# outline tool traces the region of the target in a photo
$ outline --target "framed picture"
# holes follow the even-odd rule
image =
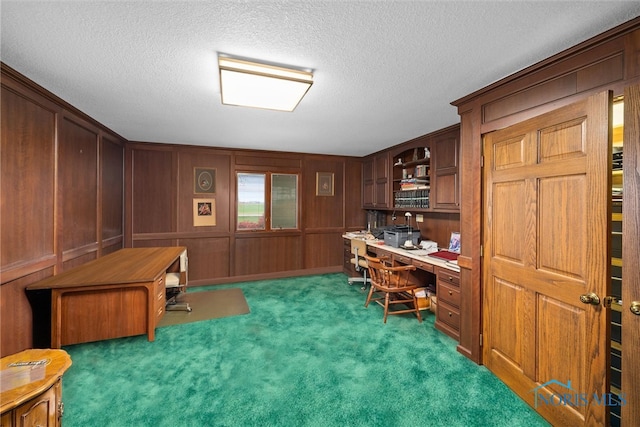
[[[216,220],[215,199],[193,199],[193,214],[194,226],[216,226]]]
[[[326,172],[316,172],[316,196],[334,196],[334,173]]]
[[[195,167],[194,170],[194,194],[215,194],[216,190],[216,169]]]
[[[451,234],[449,246],[449,251],[454,252],[459,254],[460,252],[460,233],[458,232],[452,232]]]

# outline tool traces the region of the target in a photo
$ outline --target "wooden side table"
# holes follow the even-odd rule
[[[0,359],[0,427],[5,427],[27,425],[37,425],[60,426],[63,412],[62,393],[62,376],[72,363],[69,355],[64,350],[54,349],[30,349]]]

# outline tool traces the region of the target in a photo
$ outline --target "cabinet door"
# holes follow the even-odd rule
[[[0,427],[13,427],[13,411],[9,411],[4,413],[0,416]]]
[[[389,199],[389,157],[387,152],[364,160],[362,173],[363,181],[363,196],[362,204],[363,208],[387,208],[390,206]]]
[[[459,211],[460,204],[459,199],[459,140],[458,136],[448,136],[436,140],[432,143],[433,173],[432,195],[431,196],[432,208],[440,210]]]
[[[59,380],[58,382],[45,392],[20,406],[14,410],[16,423],[17,426],[56,426],[60,425],[57,410],[57,402],[61,387]]]
[[[375,208],[387,208],[390,206],[389,199],[389,177],[390,173],[389,166],[389,153],[384,153],[375,157]]]
[[[363,161],[362,172],[363,185],[362,194],[362,204],[363,208],[374,208],[375,198],[375,188],[374,165],[374,158],[370,158]]]

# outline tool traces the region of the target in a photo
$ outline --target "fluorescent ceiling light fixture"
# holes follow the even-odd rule
[[[220,82],[221,86],[221,98],[223,104],[285,111],[293,111],[309,89],[313,83],[313,74],[308,72],[225,57],[219,57]]]

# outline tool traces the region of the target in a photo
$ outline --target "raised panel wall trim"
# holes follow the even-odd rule
[[[522,111],[535,106],[545,104],[555,99],[572,95],[576,93],[576,83],[577,77],[574,73],[543,82],[540,84],[486,104],[482,106],[483,122],[486,123]]]
[[[343,264],[334,266],[315,268],[308,268],[284,271],[251,274],[212,278],[211,279],[189,280],[190,286],[199,286],[216,285],[263,280],[280,279],[292,277],[306,276],[335,273],[343,273]]]
[[[8,266],[4,266],[0,274],[2,284],[7,283],[12,281],[46,269],[48,268],[55,267],[57,262],[57,257],[54,253],[40,258],[18,263]]]
[[[209,232],[174,232],[152,233],[141,233],[133,234],[132,239],[133,241],[154,240],[168,240],[186,238],[200,238],[223,237],[228,237],[233,236],[233,233],[225,232],[219,232],[211,231]]]
[[[345,229],[341,227],[327,227],[325,228],[306,228],[302,231],[306,234],[330,234],[338,232],[344,232]]]
[[[302,159],[298,158],[274,157],[255,155],[235,155],[235,166],[253,166],[260,167],[263,171],[265,167],[276,167],[293,168],[298,169],[302,167]]]
[[[98,242],[95,242],[81,247],[75,248],[69,250],[63,251],[62,256],[62,262],[66,262],[73,259],[78,258],[92,252],[97,252],[99,248]]]
[[[236,240],[240,240],[256,238],[267,238],[290,237],[300,237],[304,233],[300,230],[280,230],[278,231],[266,231],[244,232],[238,232],[233,235]]]
[[[24,94],[22,86],[43,98],[48,102],[53,102],[56,111],[66,110],[65,112],[70,113],[88,123],[120,139],[125,140],[121,136],[92,118],[83,112],[39,85],[2,62],[0,62],[2,77],[2,86],[7,85],[12,79],[15,83],[11,86],[20,87],[20,93]],[[34,99],[30,93],[29,98]]]
[[[609,84],[616,81],[620,81],[624,79],[624,52],[619,52],[609,57],[597,62],[586,68],[577,71],[577,85],[576,92],[578,93],[593,89],[603,85]]]
[[[23,86],[11,78],[6,78],[4,71],[4,64],[2,64],[2,74],[1,85],[3,89],[7,90],[24,99],[54,114],[60,114],[64,111],[60,106],[53,103],[48,99],[37,93],[29,91]]]
[[[124,236],[122,235],[118,235],[120,236],[116,236],[108,238],[102,239],[102,245],[100,246],[104,247],[102,248],[116,245],[120,244],[121,246],[124,240]]]
[[[624,52],[617,52],[610,56],[596,61],[586,66],[520,91],[487,103],[483,107],[483,114],[485,123],[540,105],[545,104],[557,99],[569,96],[624,79]]]
[[[638,29],[640,18],[634,18],[628,22],[596,36],[520,71],[504,78],[454,101],[450,104],[459,107],[471,102],[475,102],[479,99],[483,102],[495,100],[536,84],[546,81],[587,66],[602,58],[610,56],[612,52],[617,52],[625,48],[625,35]]]

